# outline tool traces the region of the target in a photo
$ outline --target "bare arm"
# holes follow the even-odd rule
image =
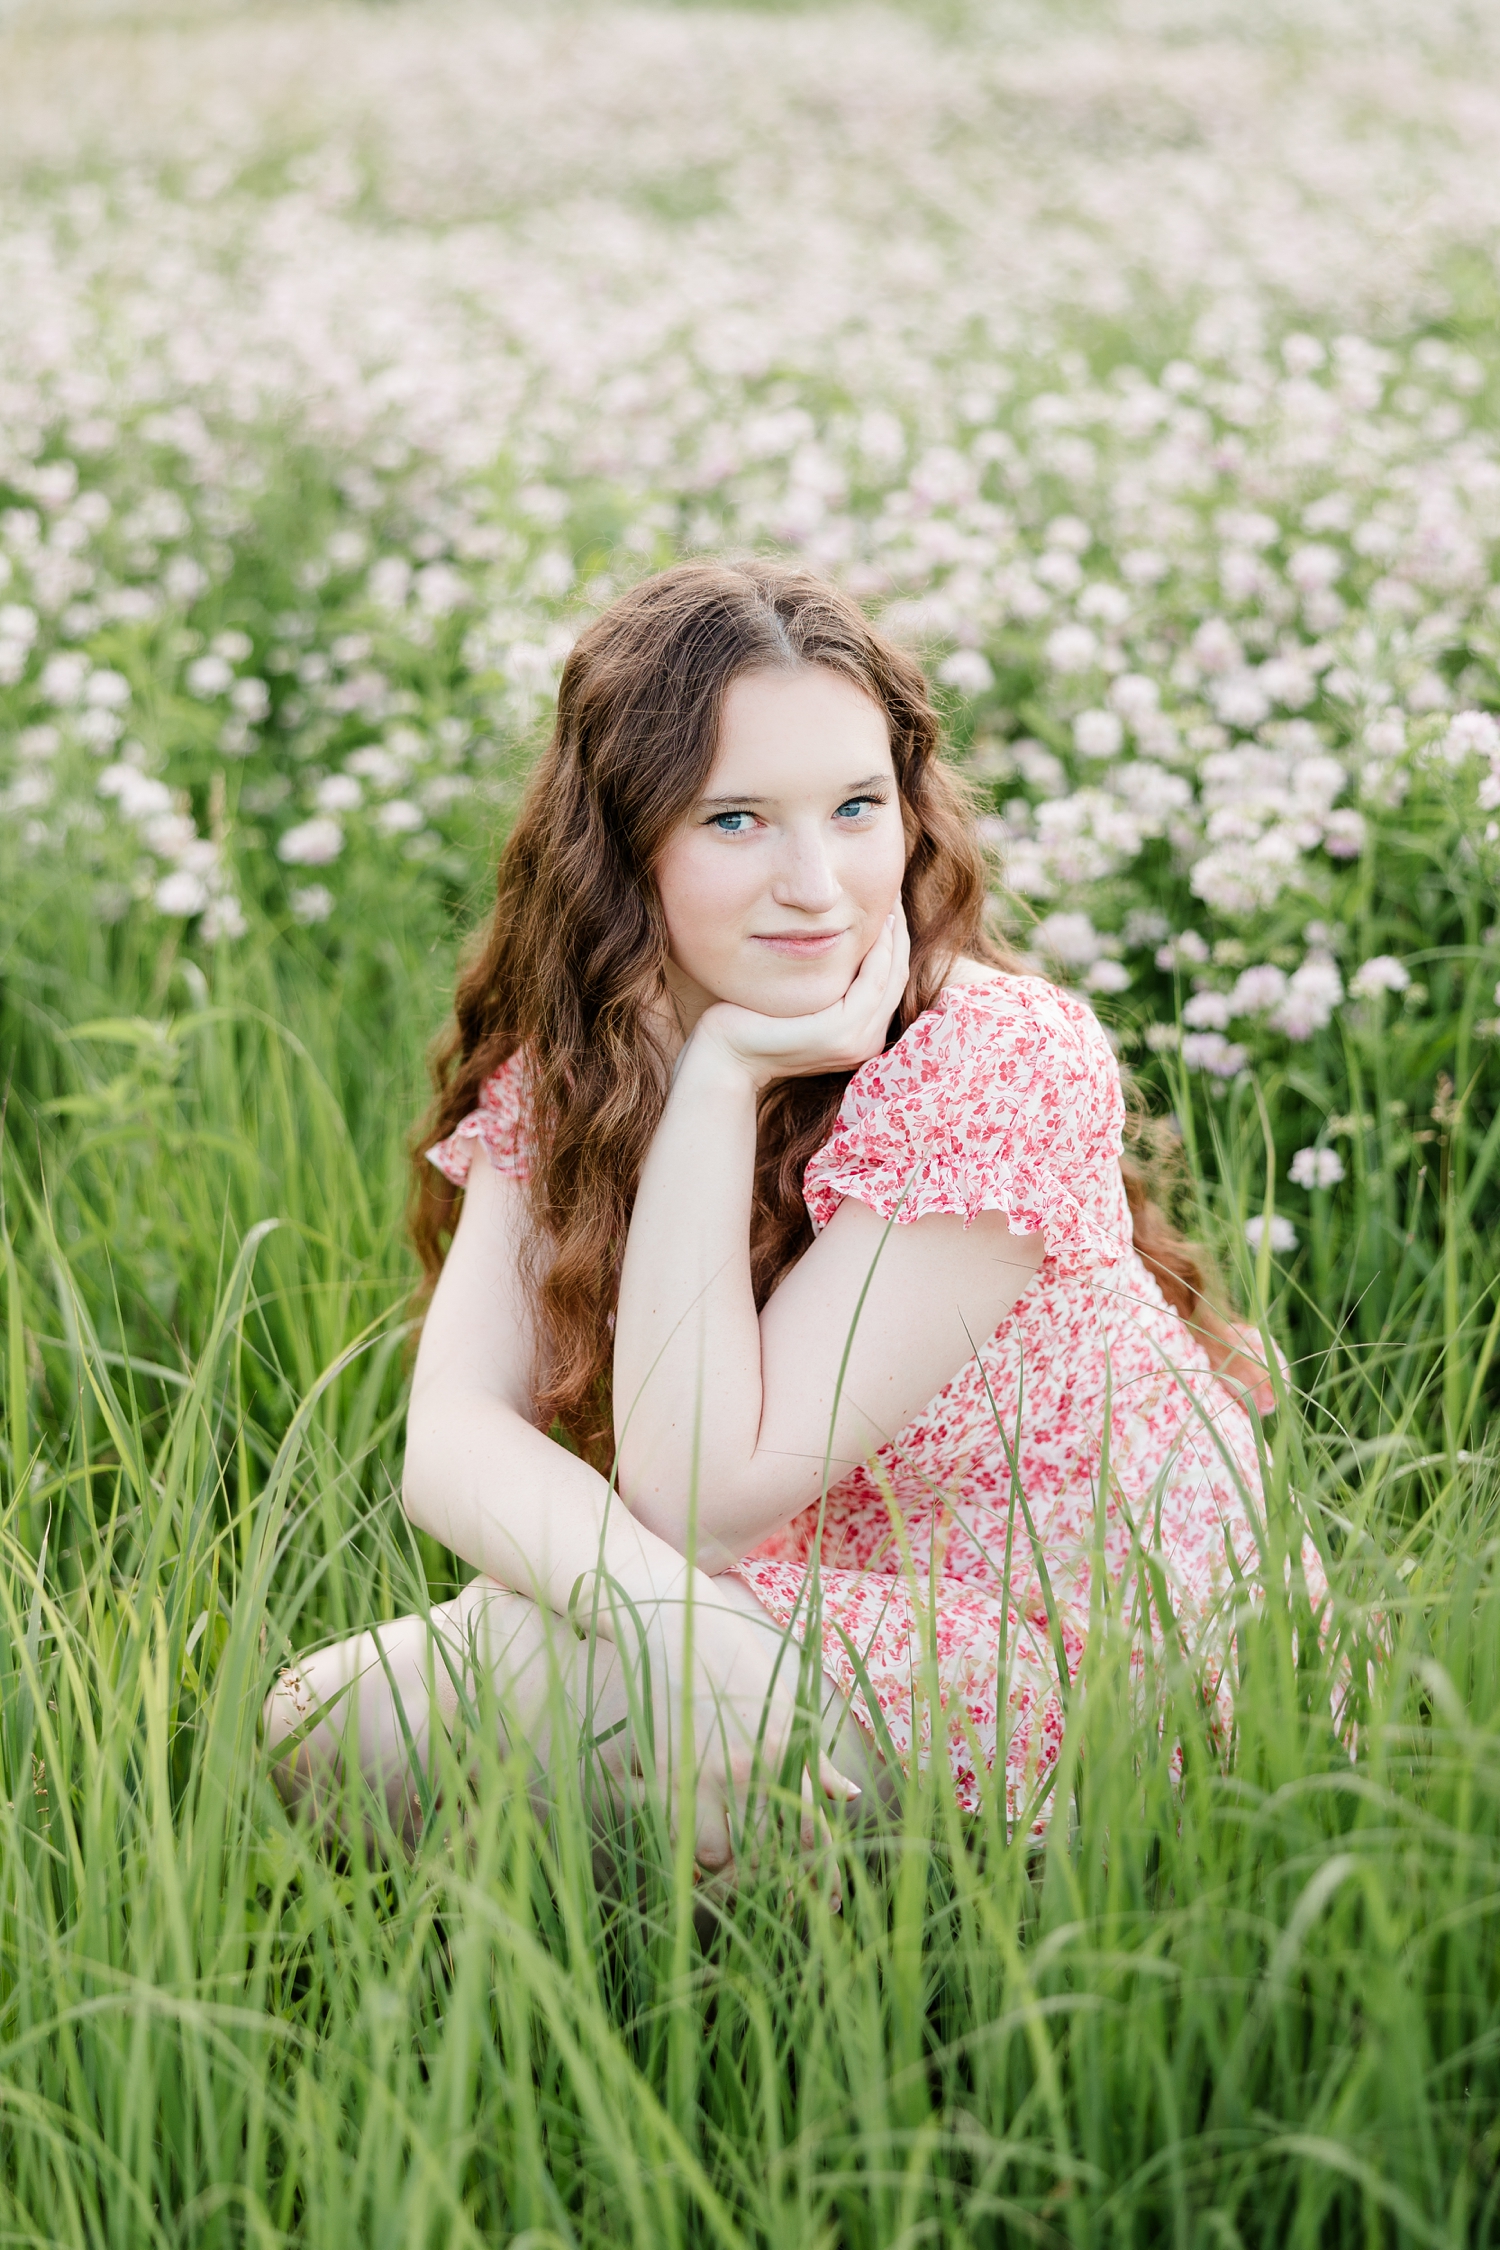
[[[714,1602],[707,1582],[661,1537],[631,1516],[598,1473],[535,1427],[531,1385],[533,1331],[519,1264],[525,1224],[525,1191],[519,1182],[500,1177],[477,1147],[454,1240],[439,1280],[419,1345],[409,1417],[403,1496],[410,1519],[483,1572],[562,1615],[576,1595],[589,1615],[595,1573],[602,1569],[654,1623],[664,1610],[679,1611],[687,1595]],[[599,1630],[613,1635],[609,1603],[598,1603]]]
[[[718,1571],[818,1497],[827,1467],[835,1477],[898,1431],[964,1364],[1015,1303],[1045,1255],[1041,1236],[1015,1237],[1000,1213],[984,1212],[971,1224],[941,1215],[890,1225],[858,1201],[847,1201],[756,1318],[749,1247],[757,1090],[785,1059],[772,1054],[762,1070],[717,1033],[724,1018],[748,1042],[746,1011],[714,1009],[705,1016],[686,1049],[640,1181],[628,1240],[617,1321],[614,1395],[622,1490],[640,1521]],[[904,950],[888,963],[875,963],[848,1038],[855,1048],[878,1036],[890,1014],[888,980],[905,972]],[[827,1069],[826,1025],[810,1050]],[[793,1030],[785,1022],[765,1034],[778,1040]]]

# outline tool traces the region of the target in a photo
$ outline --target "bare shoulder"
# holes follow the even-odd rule
[[[966,956],[958,956],[944,978],[944,988],[977,986],[996,982],[1003,973],[993,966],[976,961]]]

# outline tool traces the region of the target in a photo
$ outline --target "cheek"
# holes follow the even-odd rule
[[[863,850],[851,853],[846,874],[847,887],[864,910],[883,914],[889,911],[900,891],[908,855],[906,838],[899,821],[892,821],[877,839],[865,839]]]
[[[657,867],[657,886],[672,956],[680,966],[691,971],[694,959],[708,958],[737,939],[737,925],[747,905],[758,895],[758,886],[749,869],[721,849],[706,848],[694,836],[675,843]]]

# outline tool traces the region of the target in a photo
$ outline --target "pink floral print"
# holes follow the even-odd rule
[[[1059,1653],[1071,1679],[1084,1650],[1096,1558],[1128,1602],[1139,1541],[1148,1544],[1189,1642],[1211,1633],[1236,1569],[1256,1575],[1259,1473],[1253,1425],[1136,1254],[1119,1161],[1125,1112],[1118,1065],[1091,1010],[1040,978],[1009,976],[947,989],[904,1035],[851,1078],[832,1136],[807,1164],[803,1191],[816,1229],[851,1195],[899,1226],[933,1213],[1005,1212],[1014,1231],[1045,1235],[1045,1261],[1009,1315],[923,1411],[811,1507],[745,1557],[736,1571],[775,1620],[802,1636],[818,1617],[824,1670],[875,1742],[905,1763],[946,1751],[961,1804],[977,1809],[990,1772],[1002,1771],[1009,1819],[1043,1827],[1050,1806],[1038,1799],[1063,1737]],[[480,1107],[429,1155],[460,1183],[479,1137],[502,1172],[526,1174],[524,1076],[516,1057],[484,1086]]]

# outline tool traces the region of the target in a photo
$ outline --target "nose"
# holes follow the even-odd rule
[[[794,828],[785,835],[772,884],[772,894],[777,904],[810,913],[826,913],[838,904],[842,893],[818,823],[806,829]]]

